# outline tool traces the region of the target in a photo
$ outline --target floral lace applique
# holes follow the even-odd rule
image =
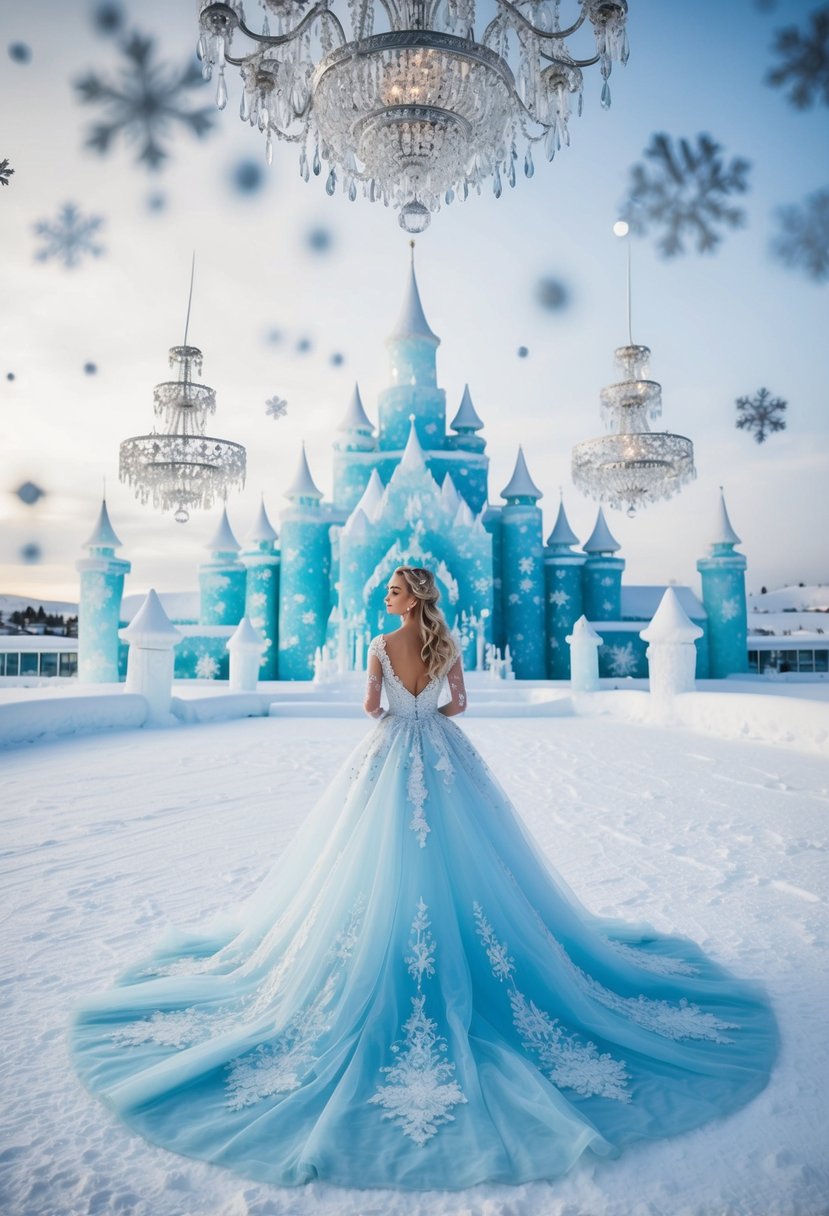
[[[600,1053],[593,1041],[582,1042],[574,1035],[566,1032],[558,1021],[539,1008],[518,989],[514,979],[515,961],[509,954],[507,944],[499,941],[477,900],[473,905],[476,930],[486,950],[494,976],[507,987],[513,1022],[525,1050],[535,1054],[541,1069],[557,1087],[570,1089],[584,1097],[598,1096],[627,1103],[632,1100],[625,1084],[629,1079],[624,1062],[615,1059],[608,1053]]]
[[[149,1018],[139,1020],[113,1030],[110,1037],[125,1046],[136,1046],[150,1043],[174,1049],[184,1049],[222,1033],[237,1023],[239,1014],[236,1010],[212,1011],[199,1010],[195,1007],[165,1012],[157,1011]]]
[[[604,938],[608,945],[627,962],[637,968],[654,974],[666,976],[679,975],[693,976],[699,973],[699,967],[690,962],[665,955],[652,954],[642,949],[608,938]]]
[[[413,741],[411,750],[409,754],[410,764],[407,786],[407,797],[413,809],[409,827],[416,834],[421,848],[425,847],[427,836],[431,830],[423,810],[424,804],[428,796],[425,780],[421,738],[417,736]]]
[[[383,1118],[393,1120],[410,1139],[421,1147],[437,1133],[439,1126],[454,1119],[453,1108],[468,1101],[454,1077],[455,1066],[445,1058],[448,1049],[446,1040],[437,1033],[437,1025],[425,1013],[425,995],[422,991],[423,979],[435,975],[435,943],[430,931],[427,905],[420,898],[411,928],[410,953],[405,959],[409,973],[417,983],[417,994],[412,997],[412,1013],[402,1027],[404,1038],[390,1048],[397,1058],[395,1064],[381,1068],[388,1082],[379,1087],[368,1102],[383,1107]]]

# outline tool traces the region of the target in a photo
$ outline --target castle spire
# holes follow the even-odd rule
[[[508,484],[501,492],[501,497],[507,499],[528,499],[534,502],[541,498],[543,494],[534,483],[529,473],[524,455],[522,446],[519,445],[516,462],[512,476]]]
[[[425,467],[426,461],[417,433],[413,414],[410,419],[410,429],[407,441],[400,463],[399,468],[408,471],[416,471]]]
[[[546,542],[549,548],[562,552],[569,550],[571,546],[578,544],[578,539],[569,524],[564,507],[563,498],[560,502],[555,525]]]
[[[277,540],[279,536],[269,520],[264,503],[264,495],[262,495],[257,516],[250,530],[246,536],[246,543],[270,543]]]
[[[583,551],[589,554],[612,554],[621,548],[620,543],[613,537],[606,522],[601,505],[598,510],[596,521],[593,531],[583,547]]]
[[[358,384],[355,383],[353,394],[342,421],[337,429],[341,431],[373,432],[374,427],[367,415],[364,408]]]
[[[429,326],[424,314],[417,283],[414,264],[414,242],[411,241],[411,261],[408,288],[398,320],[389,340],[414,339],[424,340],[431,343],[436,347],[441,342]]]
[[[289,499],[312,499],[321,500],[323,495],[316,485],[311,474],[307,459],[304,440],[303,440],[300,457],[294,478],[288,489],[284,492],[284,496]]]
[[[466,384],[458,411],[450,425],[455,432],[475,432],[482,429],[484,425],[476,411],[471,398],[468,384]]]
[[[722,552],[724,546],[733,551],[733,545],[741,543],[741,539],[734,530],[729,517],[724,497],[723,487],[721,485],[718,515],[714,534],[709,543],[712,549]]]
[[[90,536],[83,546],[85,548],[112,548],[121,547],[122,543],[115,532],[108,515],[105,496],[102,500],[100,512],[96,523]]]
[[[241,547],[231,528],[226,507],[223,507],[221,520],[212,538],[205,546],[209,552],[238,552]]]

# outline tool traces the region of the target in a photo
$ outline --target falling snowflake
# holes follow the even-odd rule
[[[758,443],[764,443],[768,434],[786,429],[786,422],[782,416],[787,407],[786,401],[779,398],[773,398],[767,388],[761,388],[752,398],[745,396],[737,399],[738,416],[735,427],[751,432]]]
[[[738,616],[740,607],[738,600],[734,597],[723,600],[720,610],[721,618],[723,622],[728,622],[734,619]]]
[[[624,645],[607,646],[602,648],[606,654],[610,671],[613,676],[624,677],[634,674],[638,666],[638,657],[634,651],[633,643],[629,642]]]
[[[529,557],[524,557],[519,560],[519,569],[521,573],[528,574],[533,571],[535,563],[533,558]]]
[[[77,266],[84,256],[100,257],[105,248],[96,243],[95,237],[104,221],[102,217],[92,216],[84,217],[73,203],[67,203],[62,207],[55,220],[41,220],[33,226],[34,233],[43,239],[43,247],[34,255],[37,261],[46,261],[53,258],[64,263],[65,267],[71,269]]]
[[[569,602],[571,597],[568,593],[562,590],[553,591],[549,596],[549,602],[560,608],[566,606]]]
[[[803,31],[792,25],[777,31],[772,51],[781,58],[778,66],[770,70],[766,77],[767,83],[774,87],[792,86],[787,98],[796,109],[807,109],[820,100],[829,106],[829,7],[825,6],[812,12],[809,16],[810,27]]]
[[[772,253],[788,267],[800,269],[817,283],[829,280],[829,190],[820,190],[804,199],[800,205],[790,205],[776,209],[776,215],[780,231],[771,244]]]
[[[282,417],[287,413],[287,401],[277,396],[275,396],[265,401],[265,411],[267,415],[277,420]]]
[[[216,660],[212,656],[206,655],[202,655],[197,662],[195,668],[196,676],[201,679],[215,679],[219,671],[219,666]]]
[[[115,139],[122,134],[128,142],[139,146],[138,161],[151,170],[159,170],[169,154],[161,144],[171,123],[178,123],[188,127],[200,139],[214,126],[214,115],[211,108],[188,109],[185,94],[203,85],[201,70],[195,61],[189,61],[185,67],[177,69],[154,60],[154,40],[136,32],[120,45],[125,60],[118,78],[111,82],[92,72],[76,82],[75,86],[82,102],[104,107],[103,120],[90,128],[86,145],[102,155],[108,153]]]
[[[747,192],[750,162],[742,158],[734,158],[726,165],[721,155],[721,147],[707,134],[698,135],[696,148],[685,138],[678,139],[676,148],[667,134],[655,134],[644,153],[653,167],[640,163],[632,166],[629,193],[620,212],[634,233],[645,236],[651,229],[662,233],[656,245],[663,256],[672,257],[685,252],[685,240],[693,241],[697,252],[712,252],[722,240],[717,227],[738,228],[745,223],[745,210],[729,204],[731,194]]]
[[[15,170],[10,167],[8,159],[3,159],[0,163],[0,184],[8,186],[10,177],[14,174]]]

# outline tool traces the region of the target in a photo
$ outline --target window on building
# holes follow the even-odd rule
[[[26,652],[19,655],[20,663],[20,675],[38,675],[38,663],[39,655],[36,653]]]
[[[15,653],[8,653],[6,657],[5,674],[8,676],[17,676],[19,673],[19,654]]]
[[[829,650],[814,650],[814,672],[825,672],[829,671]]]
[[[57,676],[58,668],[58,654],[55,652],[47,652],[40,655],[40,668],[39,675],[46,677],[52,677]]]
[[[61,677],[71,677],[77,675],[77,652],[61,653],[60,660],[59,673]]]

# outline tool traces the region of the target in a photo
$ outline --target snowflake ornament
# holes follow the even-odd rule
[[[622,205],[620,213],[635,234],[661,233],[656,248],[667,259],[686,252],[685,241],[692,241],[697,252],[713,252],[723,239],[717,228],[739,228],[745,223],[746,211],[729,203],[731,195],[747,192],[750,161],[737,157],[726,164],[721,156],[722,148],[707,134],[698,134],[695,148],[689,140],[682,138],[675,143],[665,134],[655,134],[644,153],[650,164],[638,163],[632,167],[628,197]]]
[[[193,89],[203,87],[204,81],[198,64],[194,61],[179,69],[156,61],[154,40],[135,31],[119,46],[124,58],[119,76],[110,82],[92,71],[74,84],[82,103],[101,106],[103,119],[90,127],[86,146],[105,156],[119,136],[139,148],[137,161],[151,171],[159,170],[170,155],[161,142],[169,138],[168,131],[172,123],[187,127],[200,139],[212,129],[215,119],[212,107],[189,108],[188,96]]]
[[[0,160],[0,184],[8,186],[10,177],[14,174],[15,170],[11,167],[10,167],[8,159]]]
[[[765,81],[773,87],[789,87],[788,100],[797,109],[807,109],[817,102],[829,105],[829,6],[824,6],[813,11],[808,17],[809,27],[803,31],[792,25],[777,31],[772,51],[781,59],[777,66],[768,72]]]
[[[92,216],[83,216],[73,203],[67,203],[61,208],[56,219],[38,221],[33,227],[35,234],[43,240],[43,246],[35,253],[35,259],[39,261],[54,259],[61,262],[68,269],[75,269],[85,256],[99,257],[105,252],[104,247],[98,244],[95,238],[104,221],[102,217]]]
[[[287,401],[277,396],[275,396],[265,401],[265,414],[276,420],[286,415],[287,411]]]
[[[738,616],[740,608],[739,601],[735,598],[731,597],[723,600],[720,607],[720,615],[723,622],[729,622]]]
[[[735,427],[751,432],[758,443],[763,443],[769,434],[786,429],[786,422],[782,416],[787,408],[787,402],[779,398],[773,398],[767,388],[762,388],[752,397],[744,396],[736,400],[738,415]]]
[[[820,190],[805,198],[802,203],[778,208],[776,214],[779,230],[771,245],[772,253],[789,268],[799,269],[817,283],[829,281],[829,190]]]

